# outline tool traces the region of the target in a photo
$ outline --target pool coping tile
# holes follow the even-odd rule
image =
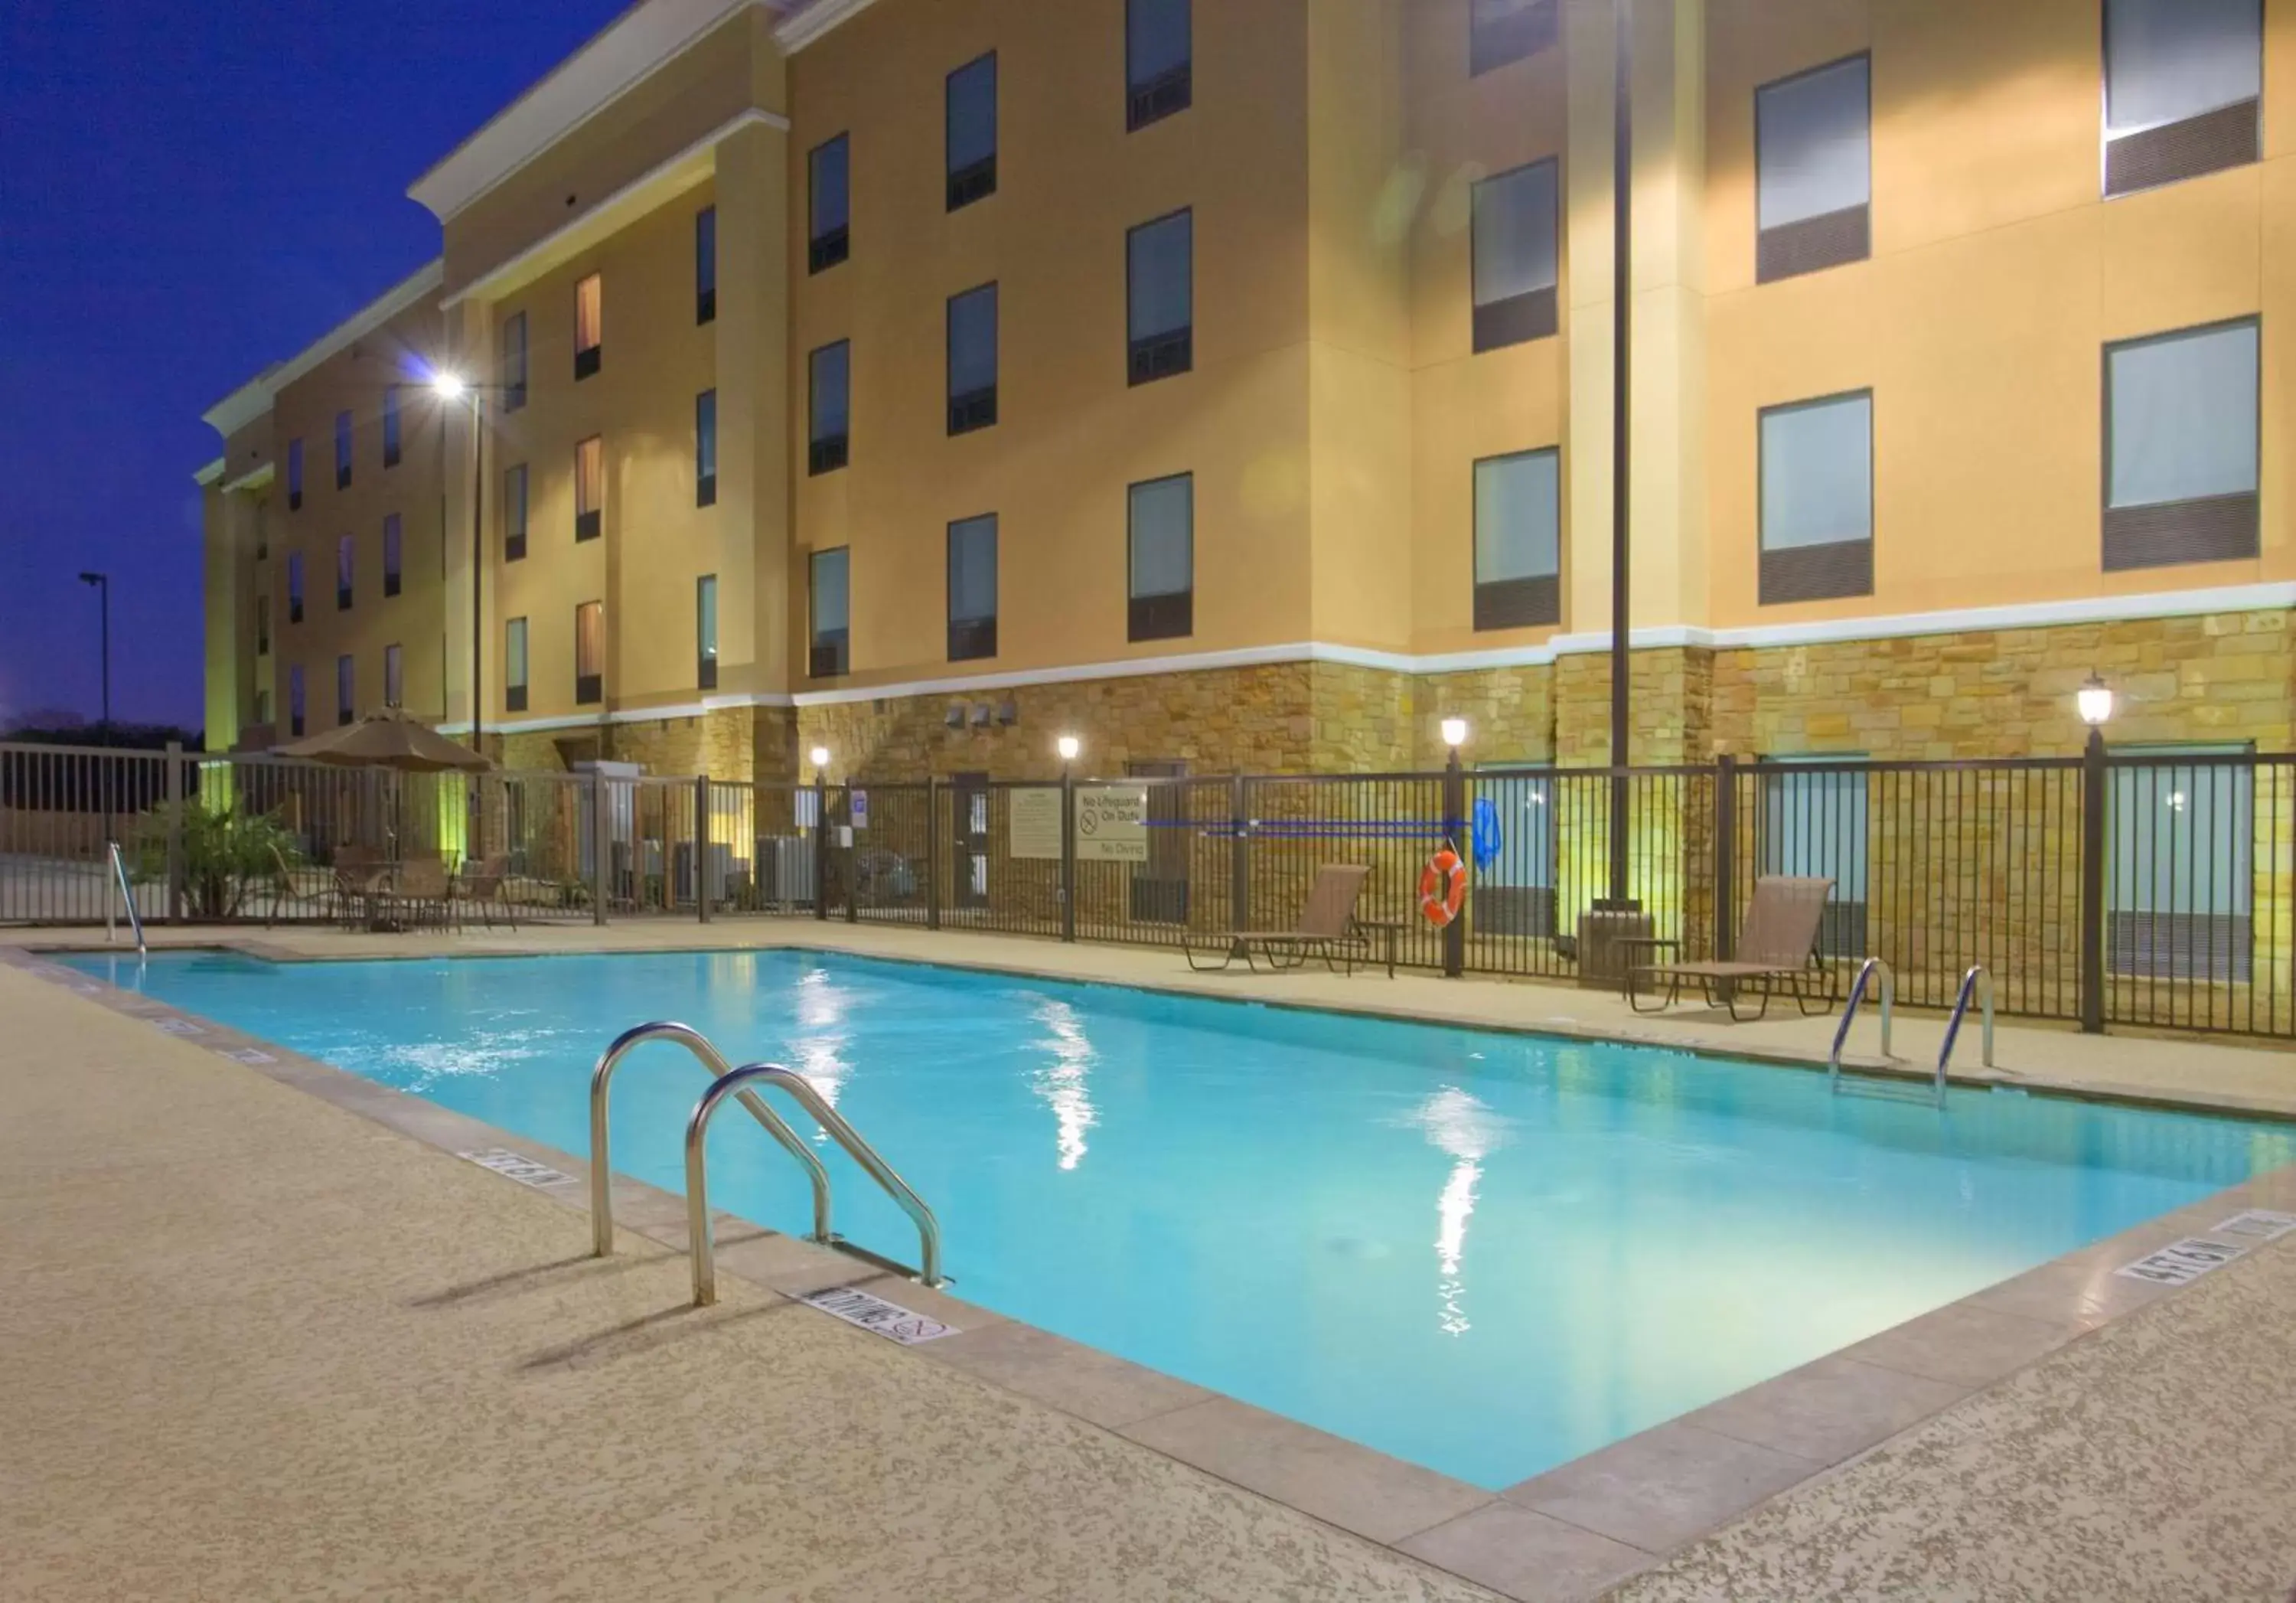
[[[1119,1429],[1118,1434],[1353,1533],[1390,1545],[1496,1500],[1489,1492],[1226,1396],[1213,1393],[1204,1401],[1152,1416]]]
[[[1578,1603],[1778,1497],[1791,1494],[2103,1326],[2174,1296],[2178,1289],[2118,1275],[2119,1268],[2250,1207],[2296,1210],[2296,1164],[2265,1172],[1495,1493],[1023,1323],[813,1243],[721,1212],[712,1213],[721,1272],[791,1301],[839,1287],[864,1290],[955,1328],[952,1335],[903,1350],[1083,1422],[1524,1603]],[[500,1177],[587,1214],[587,1160],[51,961],[35,948],[0,943],[0,965],[27,972],[97,1006],[154,1024],[234,1065],[326,1101],[430,1149],[463,1159],[500,1149],[557,1172],[551,1180]],[[611,1190],[621,1250],[685,1251],[685,1198],[619,1173]],[[322,961],[250,941],[226,946],[275,961]]]

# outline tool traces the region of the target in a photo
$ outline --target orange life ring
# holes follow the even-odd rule
[[[1459,917],[1464,902],[1468,876],[1465,866],[1451,846],[1445,844],[1423,868],[1419,884],[1421,910],[1431,925],[1439,929],[1447,927]]]

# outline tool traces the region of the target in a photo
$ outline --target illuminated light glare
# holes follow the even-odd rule
[[[1431,1144],[1454,1159],[1454,1165],[1438,1201],[1439,1327],[1447,1335],[1463,1335],[1472,1328],[1462,1303],[1465,1287],[1461,1275],[1468,1221],[1476,1207],[1476,1188],[1483,1174],[1482,1160],[1508,1140],[1507,1121],[1472,1096],[1455,1087],[1446,1087],[1430,1097],[1404,1120],[1422,1131]]]
[[[1061,1170],[1075,1171],[1088,1150],[1085,1134],[1099,1122],[1089,1097],[1088,1079],[1096,1056],[1078,1016],[1069,1004],[1047,1000],[1034,1015],[1050,1033],[1040,1045],[1053,1056],[1052,1065],[1032,1074],[1032,1091],[1051,1107],[1056,1121],[1056,1151]]]
[[[1441,736],[1447,746],[1456,748],[1463,744],[1468,737],[1469,728],[1465,719],[1449,718],[1442,720],[1440,728]]]
[[[831,759],[831,752],[826,747],[817,745],[811,749],[809,755],[812,765],[817,769],[826,769]]]
[[[466,392],[468,387],[461,376],[454,373],[441,371],[432,377],[432,389],[441,399],[451,401],[462,398]]]
[[[805,974],[799,982],[796,1011],[800,1034],[794,1045],[795,1069],[811,1081],[826,1102],[834,1107],[851,1066],[843,1054],[849,1040],[845,1029],[846,999],[828,973],[816,969]],[[816,1131],[816,1144],[825,1144],[829,1139],[825,1131]]]
[[[1058,753],[1064,763],[1073,762],[1080,753],[1080,741],[1075,736],[1062,736],[1057,742]]]
[[[2077,693],[2076,700],[2079,714],[2083,722],[2092,728],[2101,727],[2112,718],[2115,704],[2114,692],[2097,675],[2093,674]]]

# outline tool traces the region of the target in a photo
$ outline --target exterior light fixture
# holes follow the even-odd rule
[[[2115,705],[2114,693],[2100,676],[2093,672],[2089,678],[2078,691],[2076,699],[2079,714],[2083,722],[2092,728],[2100,728],[2112,718]]]
[[[1454,717],[1443,719],[1440,726],[1441,736],[1446,746],[1455,750],[1463,744],[1468,737],[1469,728],[1466,719]]]
[[[1074,762],[1081,752],[1080,741],[1075,736],[1064,735],[1058,738],[1057,750],[1063,764]]]
[[[451,401],[462,399],[467,391],[467,385],[460,375],[449,371],[440,371],[433,375],[431,386],[435,393],[443,399]]]
[[[810,760],[816,770],[826,770],[832,756],[829,749],[824,746],[816,745],[809,752]]]

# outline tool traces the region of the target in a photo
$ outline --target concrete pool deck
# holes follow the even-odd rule
[[[2263,1178],[1493,1497],[846,1263],[726,1221],[722,1305],[688,1311],[676,1199],[628,1187],[623,1255],[589,1261],[577,1185],[521,1186],[444,1155],[512,1140],[472,1121],[280,1052],[261,1068],[219,1056],[253,1045],[103,987],[89,994],[0,963],[0,1254],[15,1292],[0,1304],[0,1484],[11,1531],[0,1597],[503,1596],[1453,1598],[1583,1599],[1633,1574],[1628,1597],[2275,1597],[2296,1574],[2296,1237],[2172,1293],[2113,1275],[2114,1267],[2246,1205],[2296,1211],[2296,1171]],[[1129,983],[1183,966],[1177,955],[881,929],[723,924],[423,939],[268,932],[283,958],[814,944]],[[1275,982],[1187,976],[1193,990],[1537,1028],[1566,1004],[1587,1028],[1607,997],[1516,986],[1296,974]],[[2195,1048],[2003,1031],[2003,1063],[2043,1075],[2042,1040],[2113,1049],[2108,1082],[2131,1096],[2267,1098],[2284,1056]],[[791,1295],[844,1280],[955,1320],[965,1334],[907,1351],[793,1304]],[[1776,1042],[1703,1021],[1728,1049],[1800,1056],[1810,1021],[1772,1022]],[[579,1160],[520,1143],[517,1149],[578,1179]]]

